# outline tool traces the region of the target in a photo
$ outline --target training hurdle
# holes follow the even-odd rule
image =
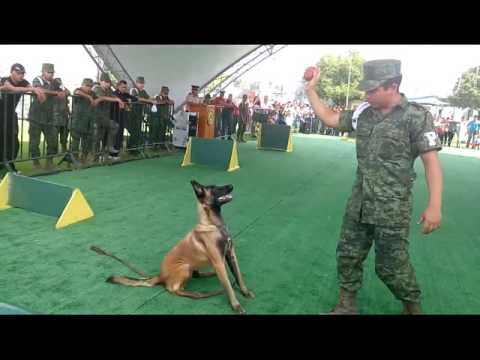
[[[182,167],[194,164],[204,165],[229,171],[230,172],[239,169],[238,153],[236,141],[231,140],[209,139],[204,138],[190,137],[187,146],[183,161],[181,165]]]
[[[34,178],[8,173],[3,179],[0,185],[0,210],[5,210],[12,207],[19,208],[49,216],[58,217],[56,225],[56,229],[60,229],[72,224],[85,220],[94,216],[93,212],[85,198],[79,189],[57,184]]]
[[[274,124],[262,123],[258,131],[257,136],[257,149],[264,150],[276,150],[289,152],[293,152],[293,145],[291,131],[291,127],[286,125],[278,125]]]

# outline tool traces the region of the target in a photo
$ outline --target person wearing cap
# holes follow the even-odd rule
[[[138,98],[129,94],[127,81],[121,79],[117,84],[117,89],[112,93],[118,98],[125,104],[124,108],[119,108],[115,103],[113,109],[113,118],[118,126],[118,130],[115,137],[113,145],[114,149],[111,155],[115,157],[119,153],[123,146],[124,130],[128,123],[129,115],[131,112],[131,104],[137,102],[138,102]],[[127,148],[128,152],[132,155],[138,155],[139,153],[138,148],[132,148],[130,142],[127,142]],[[130,136],[132,135],[130,132]]]
[[[233,116],[234,108],[233,99],[233,95],[229,93],[227,100],[225,101],[222,113],[222,135],[230,140],[232,140],[231,136],[234,130],[233,128],[234,124]]]
[[[84,164],[86,163],[89,156],[93,157],[95,152],[93,140],[94,134],[95,108],[96,104],[95,102],[96,96],[92,89],[94,85],[93,80],[89,78],[84,78],[80,87],[74,90],[72,109],[71,126],[71,151],[74,157],[80,160]]]
[[[220,94],[214,98],[211,102],[211,104],[215,106],[215,136],[222,136],[224,135],[225,127],[225,120],[227,116],[224,116],[224,112],[223,111],[226,104],[226,101],[224,97],[225,92],[226,91],[222,90],[218,93]]]
[[[70,95],[70,91],[64,86],[61,78],[57,78],[53,79],[55,87],[58,91],[64,91],[67,95],[64,97],[53,97],[53,115],[54,125],[56,126],[61,146],[61,152],[66,154],[67,150],[68,128],[68,124],[70,116],[69,101],[68,96]]]
[[[191,92],[187,95],[186,100],[185,107],[185,111],[189,112],[191,110],[190,106],[195,104],[199,104],[203,103],[203,99],[199,96],[198,92],[200,87],[196,85],[192,85],[191,88]],[[189,118],[189,136],[196,136],[197,128],[197,116],[195,115],[190,115]]]
[[[205,95],[203,103],[207,105],[210,105],[212,100],[211,97],[210,93],[209,93]]]
[[[118,131],[118,125],[112,118],[112,104],[117,105],[119,109],[123,109],[125,106],[122,100],[113,94],[111,80],[107,73],[102,73],[100,77],[100,85],[94,86],[93,91],[96,97],[94,101],[95,111],[95,120],[93,124],[93,141],[95,152],[95,161],[101,158],[104,161],[109,158],[110,153],[114,151],[113,145],[114,139]]]
[[[155,119],[152,123],[153,127],[152,132],[153,137],[152,138],[154,144],[156,148],[160,148],[161,146],[166,147],[166,132],[168,127],[172,127],[174,125],[171,121],[173,114],[174,101],[169,98],[169,88],[166,86],[162,86],[161,89],[160,94],[156,96],[157,110]]]
[[[32,82],[33,88],[42,88],[47,96],[46,100],[42,103],[37,97],[34,97],[29,110],[29,140],[30,138],[29,148],[30,154],[33,159],[33,164],[36,169],[40,169],[40,142],[41,132],[44,136],[47,144],[47,152],[46,169],[50,171],[54,169],[53,158],[58,152],[58,133],[53,116],[54,102],[54,97],[64,100],[67,94],[67,92],[57,88],[57,85],[53,82],[55,72],[54,68],[54,64],[48,63],[42,64],[42,72],[41,76],[37,76]]]
[[[249,108],[248,97],[245,93],[242,98],[242,102],[239,105],[239,118],[237,134],[237,141],[242,142],[246,142],[244,138],[245,129],[248,122],[249,116]]]
[[[432,115],[422,106],[410,101],[398,90],[402,79],[400,60],[372,60],[364,63],[364,77],[359,88],[365,92],[367,100],[354,111],[348,110],[334,112],[322,103],[316,89],[320,76],[319,70],[315,69],[313,78],[306,85],[306,94],[317,116],[328,126],[344,132],[356,132],[357,168],[356,177],[351,196],[347,204],[337,248],[337,273],[340,290],[339,300],[332,314],[357,313],[356,301],[357,293],[362,284],[362,265],[374,241],[375,245],[375,272],[397,299],[403,302],[404,314],[418,314],[422,312],[420,304],[420,290],[408,251],[408,237],[412,211],[412,187],[416,176],[413,165],[416,158],[421,157],[424,166],[429,195],[427,207],[421,214],[418,224],[423,223],[422,233],[427,234],[439,228],[441,221],[441,212],[443,177],[437,151],[441,150],[440,142],[435,130]]]
[[[25,69],[22,64],[16,63],[11,66],[10,72],[10,76],[0,78],[0,90],[1,94],[0,99],[0,176],[7,170],[17,172],[14,162],[17,156],[20,145],[18,137],[18,117],[16,111],[17,106],[24,93],[31,92],[35,94],[42,102],[46,100],[46,96],[42,89],[32,87],[28,81],[24,79]]]
[[[130,134],[127,144],[127,149],[135,149],[130,152],[134,155],[139,155],[139,148],[142,143],[142,125],[145,119],[148,124],[150,113],[150,105],[155,104],[155,101],[150,99],[150,97],[145,89],[145,80],[143,76],[138,76],[135,82],[135,86],[130,89],[130,95],[131,95],[137,98],[137,102],[132,105],[132,110],[128,115],[126,125],[126,127]],[[146,139],[143,139],[144,143]]]

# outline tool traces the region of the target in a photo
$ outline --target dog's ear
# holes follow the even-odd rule
[[[192,180],[191,183],[193,188],[195,192],[197,197],[200,198],[204,196],[205,195],[204,188],[202,185],[194,180]]]

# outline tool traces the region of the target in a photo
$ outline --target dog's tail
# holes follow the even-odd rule
[[[163,284],[165,279],[160,275],[148,278],[144,278],[138,279],[125,276],[115,276],[111,275],[106,281],[107,282],[115,284],[119,284],[127,286],[144,287],[152,287],[156,285]]]

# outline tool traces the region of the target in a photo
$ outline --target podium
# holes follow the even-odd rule
[[[211,105],[201,104],[193,104],[189,106],[189,111],[192,112],[197,113],[197,137],[202,138],[214,138],[215,136],[214,131],[215,133],[215,106]]]

